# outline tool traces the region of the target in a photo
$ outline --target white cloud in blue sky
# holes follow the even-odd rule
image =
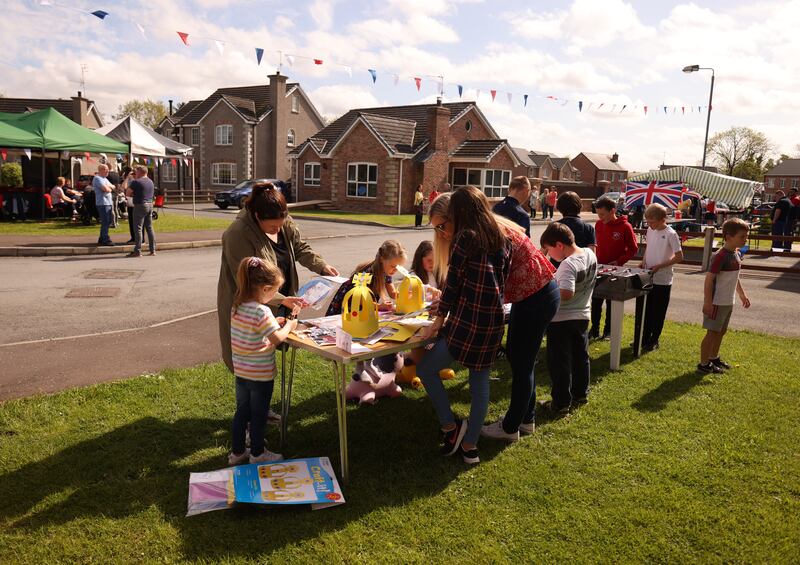
[[[0,66],[0,92],[16,97],[68,97],[77,90],[81,64],[87,64],[86,91],[109,116],[121,102],[138,97],[181,100],[205,97],[218,87],[261,83],[276,68],[280,51],[324,59],[320,67],[299,58],[282,72],[302,84],[324,115],[335,116],[354,106],[409,104],[435,98],[437,76],[444,76],[446,100],[458,99],[456,84],[464,84],[464,98],[474,99],[480,88],[479,104],[499,133],[517,146],[548,150],[568,156],[581,151],[617,153],[630,170],[644,170],[666,162],[697,163],[701,158],[705,116],[695,111],[708,103],[709,73],[682,74],[681,67],[696,63],[717,69],[711,132],[742,124],[764,131],[784,153],[797,151],[800,106],[800,2],[626,2],[622,0],[581,0],[550,2],[455,0],[317,0],[294,2],[244,0],[130,1],[50,0],[52,7],[33,0],[7,0],[0,21],[5,56]],[[111,14],[103,21],[85,13],[99,8]],[[255,46],[266,50],[261,67],[255,65]],[[180,43],[176,30],[190,33],[190,48]],[[223,55],[208,37],[225,42]],[[378,69],[378,79],[374,86],[367,68]],[[423,77],[421,92],[416,91],[413,76]],[[545,99],[548,95],[570,101],[565,105]],[[529,94],[528,108],[523,108],[523,93]],[[584,101],[584,112],[578,112],[578,100]],[[343,64],[353,67],[351,79]],[[492,103],[490,89],[499,91]],[[402,76],[396,87],[392,75]],[[146,29],[144,37],[134,23]]]

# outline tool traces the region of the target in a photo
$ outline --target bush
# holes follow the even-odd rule
[[[21,165],[17,163],[7,163],[0,167],[0,186],[15,188],[23,186],[23,178]]]

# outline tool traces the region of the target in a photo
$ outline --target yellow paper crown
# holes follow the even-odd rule
[[[422,310],[424,306],[424,289],[422,281],[418,276],[411,274],[406,274],[403,280],[400,284],[396,300],[396,312],[400,314],[404,314]]]
[[[352,280],[354,287],[345,294],[342,309],[342,329],[355,338],[364,338],[378,331],[378,310],[374,295],[369,287],[372,277],[370,273],[356,273]]]

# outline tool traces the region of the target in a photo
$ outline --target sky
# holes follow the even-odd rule
[[[83,91],[109,119],[121,104],[133,98],[182,101],[205,98],[220,87],[266,84],[279,65],[291,82],[298,81],[322,115],[331,119],[353,108],[434,102],[442,80],[444,101],[462,100],[475,100],[498,134],[515,146],[573,157],[579,152],[618,153],[620,163],[630,171],[646,171],[662,164],[699,164],[702,158],[711,70],[685,74],[681,68],[695,63],[716,71],[710,133],[745,125],[765,133],[775,146],[775,156],[800,150],[800,1],[700,1],[696,2],[599,0],[548,1],[498,0],[138,0],[5,0],[0,20],[4,49],[0,59],[0,92],[8,97],[68,98],[81,89],[81,66],[85,68]],[[176,31],[189,33],[189,46],[183,45]],[[103,20],[89,14],[97,9],[110,14]],[[260,66],[256,61],[255,47],[265,49]],[[376,70],[375,83],[367,69]],[[421,78],[419,91],[413,78]]]

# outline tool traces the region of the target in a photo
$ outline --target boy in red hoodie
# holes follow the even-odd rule
[[[595,224],[596,246],[597,260],[599,264],[612,265],[623,265],[637,253],[638,247],[633,229],[624,216],[617,216],[616,211],[617,203],[612,199],[604,196],[596,201],[595,206],[599,220]],[[602,311],[603,299],[592,298],[591,311],[591,328],[589,334],[589,339],[596,339],[600,337],[599,328]],[[604,339],[610,337],[610,301],[606,301],[606,315],[602,337]]]

